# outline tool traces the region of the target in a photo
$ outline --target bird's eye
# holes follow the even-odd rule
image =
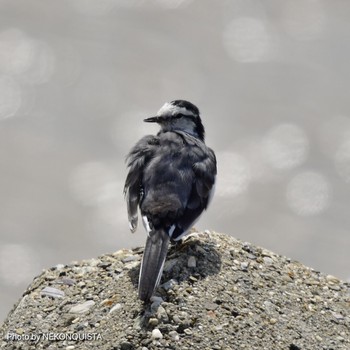
[[[177,119],[179,119],[183,117],[184,115],[180,113],[178,114],[176,114],[175,117]]]

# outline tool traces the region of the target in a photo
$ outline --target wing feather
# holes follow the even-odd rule
[[[126,159],[129,170],[124,187],[124,193],[127,203],[127,209],[130,231],[135,232],[137,227],[138,219],[138,206],[142,197],[143,192],[142,183],[142,179],[144,168],[152,157],[152,153],[154,153],[154,148],[157,144],[157,138],[151,135],[147,135],[140,140],[131,150]]]

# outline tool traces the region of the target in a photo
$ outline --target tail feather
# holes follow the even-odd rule
[[[166,232],[162,230],[158,231],[150,232],[147,238],[143,256],[141,265],[139,281],[139,298],[144,301],[149,300],[160,281],[166,256],[167,254],[170,238]]]

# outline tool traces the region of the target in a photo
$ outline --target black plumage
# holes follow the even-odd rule
[[[215,181],[216,171],[216,161],[214,152],[204,144],[204,128],[201,122],[198,108],[187,101],[177,100],[165,104],[160,110],[155,117],[146,119],[147,122],[158,122],[162,128],[156,136],[150,135],[143,137],[132,149],[127,157],[127,164],[129,168],[124,190],[126,196],[130,228],[133,233],[136,229],[138,218],[137,212],[139,206],[144,225],[148,233],[140,274],[139,287],[139,297],[143,300],[148,300],[159,283],[170,239],[175,241],[181,238],[191,227],[208,205]]]

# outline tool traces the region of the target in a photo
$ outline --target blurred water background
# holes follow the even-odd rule
[[[143,123],[143,118],[153,115],[166,100],[188,99],[200,108],[207,133],[207,142],[217,153],[219,171],[215,198],[209,210],[197,225],[198,229],[213,229],[262,246],[344,279],[350,279],[350,214],[350,104],[349,93],[350,71],[350,3],[346,1],[298,0],[278,1],[221,0],[0,0],[0,316],[2,320],[34,276],[44,268],[143,244],[146,236],[141,225],[134,236],[129,232],[122,190],[126,173],[124,158],[131,146],[144,134],[157,132],[157,126]]]

